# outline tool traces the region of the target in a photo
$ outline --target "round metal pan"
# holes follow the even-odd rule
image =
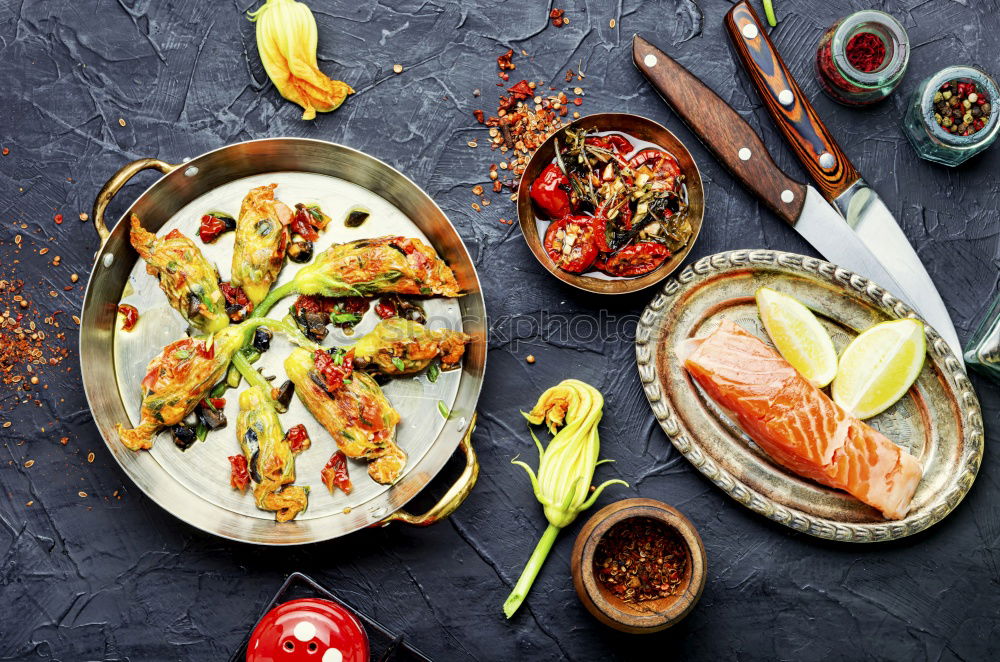
[[[772,461],[690,378],[677,351],[680,342],[706,334],[722,320],[731,320],[770,344],[756,310],[755,291],[764,285],[794,296],[817,313],[839,352],[860,332],[882,321],[914,316],[914,312],[889,293],[856,274],[816,258],[768,250],[740,250],[704,257],[669,280],[646,308],[637,327],[636,348],[639,373],[654,414],[673,444],[696,468],[731,497],[756,512],[793,529],[814,536],[847,542],[877,542],[911,535],[941,520],[956,507],[971,487],[982,460],[984,431],[979,402],[958,358],[931,327],[926,327],[928,353],[924,368],[909,393],[889,409],[866,422],[917,458],[924,469],[907,517],[893,522],[848,494],[805,479]]]
[[[113,456],[138,487],[168,512],[203,530],[233,540],[272,545],[302,544],[334,538],[364,527],[396,521],[426,526],[450,514],[470,492],[478,475],[478,464],[470,441],[486,360],[487,320],[479,279],[462,240],[441,209],[417,185],[389,165],[351,148],[323,141],[295,138],[274,138],[239,143],[208,152],[177,167],[152,158],[129,163],[111,178],[96,198],[93,218],[103,241],[84,296],[80,340],[81,369],[85,391],[96,424]],[[373,216],[349,238],[401,234],[425,238],[453,270],[464,295],[456,299],[425,301],[429,319],[472,335],[460,370],[445,374],[433,385],[423,376],[388,384],[386,394],[403,415],[398,441],[410,456],[401,479],[389,487],[370,482],[360,463],[351,467],[356,489],[350,495],[328,494],[319,481],[318,469],[336,448],[295,399],[282,425],[307,424],[314,446],[297,459],[298,484],[311,484],[310,507],[291,522],[275,523],[272,513],[256,510],[252,498],[229,489],[225,456],[239,453],[234,430],[236,391],[227,393],[230,425],[184,453],[161,431],[151,452],[131,452],[118,441],[115,424],[137,422],[140,378],[149,359],[168,343],[183,336],[185,324],[170,308],[129,243],[127,219],[134,212],[152,233],[177,228],[193,238],[201,214],[220,207],[236,216],[242,196],[252,187],[275,181],[279,198],[288,203],[318,201],[332,218],[325,244],[344,240],[339,205],[370,207]],[[458,480],[429,512],[416,516],[401,508],[437,474],[458,447],[465,454],[466,466]],[[109,200],[135,174],[150,167],[165,173],[132,204],[112,230],[107,230],[102,216]],[[140,323],[132,333],[116,329],[117,307],[122,300],[139,303]],[[232,247],[202,246],[208,259],[215,261],[224,280]],[[430,397],[442,401],[452,414],[443,418]],[[288,280],[299,265],[287,264],[280,281]],[[283,199],[283,187],[294,194]]]
[[[579,118],[548,137],[531,156],[520,179],[517,202],[520,228],[527,244],[539,263],[558,279],[581,290],[602,294],[624,294],[638,291],[662,281],[681,265],[697,240],[702,225],[704,212],[704,191],[700,172],[690,152],[674,134],[661,124],[642,116],[625,113],[600,113]],[[595,129],[600,132],[621,132],[666,150],[675,157],[685,177],[685,187],[692,233],[688,243],[679,251],[650,273],[638,277],[617,278],[605,275],[595,270],[584,274],[574,274],[559,268],[545,251],[542,242],[544,226],[540,232],[538,219],[530,195],[531,184],[555,158],[555,139],[562,138],[566,129]]]

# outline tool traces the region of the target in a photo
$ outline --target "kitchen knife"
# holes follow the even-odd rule
[[[633,61],[665,101],[738,180],[752,192],[777,215],[788,223],[829,261],[862,275],[897,296],[915,310],[919,310],[894,276],[845,221],[844,217],[813,187],[791,179],[776,165],[756,132],[721,98],[685,68],[641,37],[635,36],[633,40]]]
[[[949,314],[934,284],[916,253],[883,201],[859,174],[818,116],[778,53],[758,17],[747,1],[741,0],[726,14],[725,24],[736,51],[775,122],[827,200],[834,205],[856,235],[883,263],[899,285],[895,292],[908,301],[951,347],[958,358],[962,356],[960,343]]]

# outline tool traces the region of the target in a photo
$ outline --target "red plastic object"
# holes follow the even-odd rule
[[[251,635],[247,648],[246,662],[369,662],[369,645],[367,636],[360,621],[350,611],[331,601],[314,598],[304,598],[283,603],[270,611],[263,617]]]

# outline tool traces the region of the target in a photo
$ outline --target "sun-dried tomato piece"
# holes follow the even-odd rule
[[[230,485],[234,488],[242,491],[245,490],[250,481],[250,477],[248,469],[248,464],[245,455],[235,455],[228,457],[231,467]]]
[[[346,494],[350,494],[353,488],[349,475],[345,454],[341,451],[338,451],[333,454],[328,462],[321,471],[321,479],[331,493],[333,492],[335,487],[340,489]]]

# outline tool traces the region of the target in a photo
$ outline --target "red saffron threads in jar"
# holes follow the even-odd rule
[[[845,50],[848,61],[854,68],[866,73],[870,73],[879,69],[884,64],[886,53],[885,45],[879,37],[869,32],[858,32],[848,42]]]

